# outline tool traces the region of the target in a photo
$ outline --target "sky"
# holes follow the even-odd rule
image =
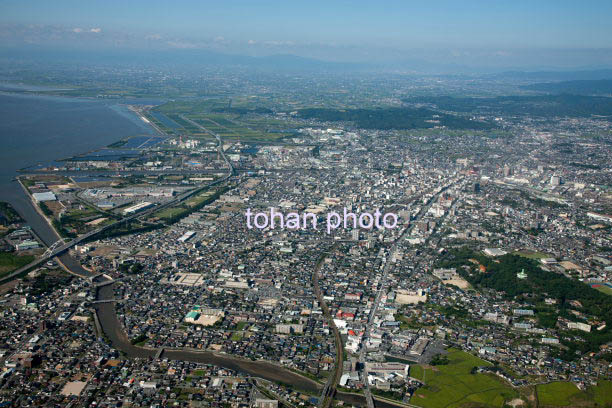
[[[375,60],[384,61],[421,60],[452,64],[481,64],[515,66],[612,67],[612,1],[521,0],[383,1],[286,0],[282,1],[250,0],[174,0],[103,0],[0,0],[0,47],[34,46],[51,48],[118,49],[201,49],[256,56],[279,54],[292,54],[326,60],[365,62]]]

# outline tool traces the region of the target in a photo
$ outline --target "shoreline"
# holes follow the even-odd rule
[[[264,360],[253,361],[229,354],[215,353],[207,351],[199,351],[180,349],[164,349],[162,357],[176,360],[189,361],[219,366],[245,373],[252,376],[266,379],[309,391],[317,395],[324,386],[311,379],[275,363]],[[131,344],[120,322],[113,303],[94,304],[96,319],[99,323],[99,329],[109,340],[113,346],[126,354],[127,358],[149,358],[155,356],[157,350],[138,346]],[[20,185],[19,192],[22,199],[10,203],[46,246],[50,246],[62,238],[55,229],[49,219],[45,216],[20,178],[25,175],[19,174],[13,179]],[[71,274],[84,279],[90,278],[93,273],[84,269],[80,262],[67,251],[55,258],[60,266]],[[97,289],[96,299],[100,300],[113,298],[113,284]],[[336,398],[349,401],[351,403],[365,406],[365,400],[356,395],[348,395],[338,392]],[[379,406],[390,407],[402,406],[380,401]],[[28,212],[24,210],[29,206],[33,207]],[[36,98],[38,95],[27,94]],[[140,116],[136,115],[140,121]],[[14,279],[15,275],[10,278]]]
[[[56,230],[49,219],[42,211],[40,207],[36,202],[25,185],[23,183],[21,179],[22,175],[17,175],[16,179],[25,195],[29,198],[31,204],[40,217],[46,221],[47,225],[50,229],[50,230],[54,232],[58,239],[58,240],[62,240],[60,233]],[[50,246],[47,244],[48,248]]]
[[[2,90],[0,85],[0,95],[22,99],[43,100],[55,100],[76,103],[93,103],[97,102],[112,110],[112,115],[117,115],[138,127],[141,131],[129,131],[123,132],[130,135],[118,135],[109,143],[92,146],[69,155],[64,159],[51,158],[49,161],[65,160],[105,149],[110,144],[132,137],[142,135],[149,135],[154,138],[162,136],[157,129],[142,120],[140,115],[128,106],[137,105],[140,98],[135,97],[110,100],[87,97],[63,95],[55,95],[37,91]],[[48,219],[40,213],[38,206],[32,202],[32,197],[21,182],[20,177],[30,174],[56,173],[49,170],[36,170],[36,166],[40,165],[37,158],[28,159],[21,167],[13,169],[9,168],[4,175],[6,179],[6,189],[8,197],[3,200],[9,202],[45,245],[49,246],[54,242],[49,242],[52,238],[55,242],[62,237],[50,224]],[[152,105],[153,99],[141,98],[142,104]],[[164,103],[162,98],[155,99],[157,104]],[[19,182],[19,187],[12,185],[13,182]],[[28,84],[19,84],[18,86],[28,87]],[[48,225],[42,226],[43,221]],[[34,208],[29,208],[30,204]]]

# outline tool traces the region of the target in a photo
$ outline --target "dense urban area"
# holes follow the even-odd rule
[[[563,84],[521,76],[440,76],[309,73],[292,75],[235,71],[172,74],[163,70],[49,71],[44,79],[18,66],[7,77],[62,89],[18,92],[114,101],[150,130],[95,150],[22,169],[15,181],[35,206],[40,222],[36,226],[5,202],[0,208],[0,406],[126,406],[301,407],[318,406],[417,407],[612,407],[612,99],[591,91],[588,81],[567,91]],[[361,215],[377,211],[398,215],[394,228],[378,228]],[[326,231],[327,216],[334,211],[343,220],[338,228]],[[257,215],[257,229],[247,223],[246,210]],[[287,223],[290,214],[298,218],[297,225]]]

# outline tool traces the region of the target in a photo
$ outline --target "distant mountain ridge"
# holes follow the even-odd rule
[[[494,77],[499,78],[537,81],[541,82],[556,81],[572,81],[603,80],[612,79],[612,69],[594,69],[592,70],[551,71],[508,71],[492,75]]]
[[[407,54],[398,59],[388,60],[373,58],[359,62],[344,62],[284,53],[262,56],[229,53],[216,50],[191,48],[139,49],[117,48],[110,49],[50,48],[36,45],[15,47],[0,46],[0,62],[5,61],[31,62],[44,64],[81,66],[94,65],[101,66],[126,65],[138,67],[159,67],[192,70],[202,67],[230,67],[258,69],[268,71],[306,72],[310,71],[390,73],[400,75],[437,75],[469,78],[475,76],[490,78],[519,80],[521,83],[578,80],[599,80],[612,78],[612,69],[575,70],[571,71],[509,71],[499,72],[501,68],[472,67],[447,61],[432,61]]]
[[[536,83],[522,86],[519,88],[527,90],[557,94],[594,95],[612,95],[612,79],[601,79],[599,80],[577,80],[557,82]]]
[[[185,68],[196,68],[200,66],[227,66],[256,68],[265,70],[310,71],[332,71],[345,70],[353,71],[367,69],[367,64],[336,62],[328,61],[288,54],[280,54],[265,56],[254,56],[223,53],[209,50],[181,49],[155,50],[112,50],[92,52],[84,50],[57,50],[33,48],[9,49],[0,49],[0,58],[26,60],[58,63],[114,65],[169,66],[181,66]]]
[[[612,98],[603,96],[573,95],[566,93],[562,94],[521,96],[475,97],[429,96],[405,98],[403,101],[411,105],[428,105],[444,111],[450,111],[474,114],[520,116],[526,115],[552,118],[553,117],[590,117],[594,115],[607,116],[612,115]]]

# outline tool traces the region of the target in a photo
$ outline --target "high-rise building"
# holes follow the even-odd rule
[[[550,185],[553,186],[559,186],[561,181],[560,177],[555,175],[552,175],[550,179]]]

